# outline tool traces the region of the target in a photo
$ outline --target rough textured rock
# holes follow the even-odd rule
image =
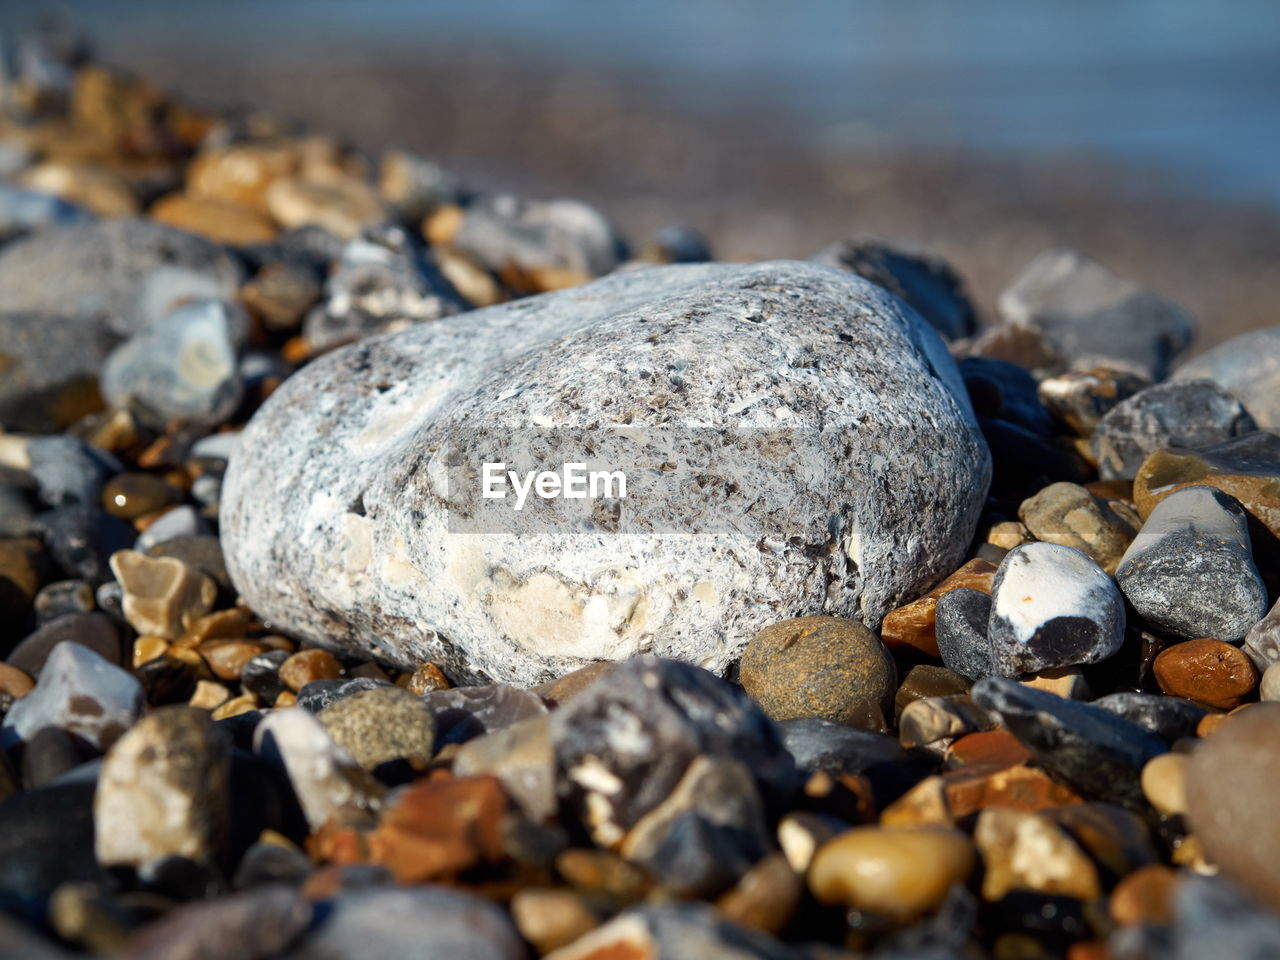
[[[384,686],[362,691],[342,699],[320,711],[316,717],[332,738],[350,753],[362,767],[371,770],[384,763],[403,759],[424,767],[432,756],[435,738],[435,721],[429,709],[420,698],[396,686]]]
[[[1220,866],[1225,876],[1274,909],[1280,909],[1280,833],[1274,829],[1275,799],[1280,788],[1280,704],[1262,703],[1244,710],[1210,738],[1191,756],[1186,784],[1189,821],[1207,856]]]
[[[972,336],[977,331],[977,316],[962,279],[943,259],[923,253],[894,248],[872,238],[852,237],[826,248],[814,257],[815,262],[849,271],[862,277],[898,296],[914,309],[944,337],[951,340]]]
[[[1001,677],[1051,668],[1098,662],[1118,652],[1124,640],[1125,614],[1123,599],[1110,578],[1086,555],[1068,547],[1038,542],[1016,548],[1005,557],[997,571],[992,590],[992,604],[987,633],[992,653],[992,671]]]
[[[1051,250],[1037,257],[1000,296],[998,308],[1006,322],[1036,330],[1062,366],[1083,369],[1101,365],[1131,370],[1157,381],[1166,378],[1176,357],[1189,345],[1194,333],[1193,319],[1181,308],[1111,273],[1108,269],[1070,250]]]
[[[179,856],[212,866],[217,864],[227,835],[230,780],[230,745],[224,733],[216,728],[205,711],[183,706],[161,708],[138,721],[109,751],[100,773],[94,804],[97,860],[105,866],[127,865],[143,871],[166,857]]]
[[[1140,392],[1118,404],[1100,420],[1091,437],[1091,447],[1103,479],[1134,478],[1147,455],[1163,447],[1197,449],[1217,444],[1257,429],[1254,418],[1235,397],[1207,379],[1190,379],[1158,384]]]
[[[895,661],[878,638],[857,621],[831,617],[801,617],[764,627],[745,648],[740,665],[740,683],[774,721],[812,715],[870,729],[884,729],[897,683]]]
[[[229,466],[221,502],[224,545],[236,584],[259,615],[316,641],[411,666],[429,659],[460,679],[491,677],[522,683],[539,683],[593,660],[650,650],[723,670],[759,628],[781,618],[818,612],[859,618],[873,629],[885,613],[957,566],[973,532],[989,475],[989,461],[954,366],[937,335],[897,301],[864,281],[813,265],[779,262],[751,265],[685,265],[633,271],[577,289],[422,325],[334,352],[290,379],[255,416]],[[693,469],[710,452],[719,468],[738,459],[751,466],[724,484],[681,483],[648,501],[632,492],[618,515],[592,515],[581,533],[550,532],[544,507],[517,514],[509,501],[487,500],[504,525],[484,536],[453,536],[481,506],[472,458],[525,439],[513,423],[590,430],[602,462],[643,463],[648,453]],[[776,512],[747,511],[744,487],[777,498]],[[729,521],[731,528],[670,537],[707,515]],[[459,470],[471,470],[475,497],[457,496]]]
[[[1195,357],[1178,368],[1174,375],[1175,380],[1208,378],[1240,400],[1264,429],[1280,428],[1280,325],[1247,332],[1234,337]]]
[[[217,245],[188,233],[141,219],[117,219],[60,227],[8,245],[0,253],[0,287],[5,293],[4,309],[9,312],[29,312],[64,318],[125,337],[147,325],[181,301],[204,297],[233,298],[240,279],[240,270],[234,260]]]
[[[1198,485],[1180,489],[1158,503],[1117,567],[1116,582],[1134,609],[1156,632],[1181,639],[1214,638],[1232,643],[1240,640],[1266,614],[1266,589],[1252,557],[1246,514],[1238,501],[1214,487]]]

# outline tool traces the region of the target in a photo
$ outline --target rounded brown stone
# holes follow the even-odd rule
[[[118,474],[103,487],[101,498],[102,506],[108,513],[126,520],[132,520],[161,510],[180,501],[180,492],[158,477],[147,473],[133,472]]]
[[[327,651],[313,648],[294,653],[282,663],[279,669],[279,678],[295,693],[314,680],[338,678],[342,673],[342,668],[336,659]]]
[[[996,569],[995,565],[981,558],[973,558],[946,578],[926,595],[886,614],[881,625],[881,638],[888,648],[911,647],[933,658],[939,657],[936,634],[936,609],[939,598],[947,592],[961,587],[990,592]]]
[[[973,843],[965,834],[947,826],[899,827],[863,826],[847,831],[820,847],[808,872],[808,885],[816,899],[825,904],[840,905],[885,916],[895,922],[909,922],[937,908],[953,884],[965,881],[972,872],[976,861]]]
[[[424,662],[419,664],[412,674],[407,675],[407,679],[403,685],[410,692],[420,696],[427,693],[442,690],[449,689],[451,685],[443,672],[434,662]]]
[[[1112,893],[1109,904],[1110,917],[1119,926],[1166,926],[1174,920],[1174,895],[1181,878],[1177,870],[1162,864],[1150,864],[1139,868],[1120,880]]]
[[[764,627],[748,645],[741,659],[740,680],[746,690],[774,721],[799,717],[817,717],[871,729],[882,729],[892,713],[892,701],[896,686],[896,668],[891,655],[875,635],[858,621],[834,617],[816,616],[791,619]]]
[[[257,642],[241,639],[217,639],[208,641],[199,646],[198,651],[218,678],[229,681],[238,679],[245,664],[251,659],[264,651],[264,647]]]
[[[151,218],[160,223],[198,234],[216,242],[238,246],[271,242],[276,238],[277,230],[269,218],[250,208],[220,200],[194,197],[183,194],[171,194],[157,201],[150,209]]]
[[[1162,690],[1169,694],[1186,698],[1209,707],[1231,709],[1241,704],[1257,686],[1258,673],[1250,658],[1239,648],[1220,640],[1204,638],[1175,644],[1164,649],[1154,660],[1153,672]]]
[[[1187,818],[1207,858],[1218,865],[1225,877],[1274,909],[1280,909],[1280,831],[1275,828],[1276,797],[1280,795],[1280,703],[1258,703],[1238,713],[1192,755],[1187,771]]]
[[[1146,763],[1141,774],[1141,785],[1144,795],[1154,808],[1162,814],[1168,816],[1186,814],[1186,783],[1189,758],[1186,754],[1170,752],[1156,757]]]
[[[30,676],[23,671],[8,664],[0,663],[0,694],[6,694],[18,699],[27,694],[34,686],[34,682]]]

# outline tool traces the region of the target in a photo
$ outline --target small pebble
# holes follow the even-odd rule
[[[1144,795],[1154,808],[1165,816],[1177,816],[1187,813],[1186,784],[1189,758],[1184,754],[1168,753],[1156,757],[1146,763],[1141,773],[1141,784]]]
[[[1263,672],[1259,686],[1259,693],[1261,701],[1280,701],[1280,665],[1273,663]]]
[[[947,668],[971,681],[994,674],[995,664],[987,631],[991,616],[992,600],[988,593],[970,588],[957,588],[942,596],[936,606],[936,638],[940,657]]]
[[[110,567],[124,590],[124,613],[129,622],[139,633],[160,636],[170,639],[178,637],[197,618],[209,612],[216,598],[217,589],[214,582],[194,568],[172,557],[151,558],[130,549],[112,554]]]
[[[1109,902],[1108,912],[1112,920],[1121,927],[1153,926],[1166,927],[1173,923],[1175,916],[1175,894],[1181,878],[1177,871],[1162,864],[1150,864],[1139,868],[1121,879],[1112,892]]]
[[[155,475],[135,472],[127,472],[116,475],[104,485],[101,496],[102,506],[112,515],[128,520],[159,511],[174,504],[180,493]]]
[[[512,917],[522,937],[531,943],[540,957],[572,942],[599,926],[601,917],[585,903],[581,896],[569,890],[529,887],[515,893],[510,904]]]
[[[324,708],[316,716],[329,735],[352,755],[361,766],[370,771],[389,761],[406,760],[423,769],[433,756],[436,732],[434,717],[423,700],[395,686],[386,685],[355,693]]]
[[[294,654],[284,661],[279,668],[279,677],[290,690],[298,692],[307,684],[318,679],[331,679],[339,677],[342,671],[340,664],[331,654],[324,650],[316,649],[308,649]]]
[[[1107,573],[1113,573],[1125,551],[1141,527],[1141,520],[1136,513],[1117,501],[1105,501],[1080,485],[1061,482],[1046,487],[1019,507],[1020,518],[1037,540],[1073,548],[1087,555]]]
[[[989,593],[996,569],[995,565],[982,559],[972,559],[945,579],[926,595],[887,614],[881,624],[881,639],[891,649],[905,646],[914,648],[934,658],[939,655],[936,633],[936,609],[942,595],[959,588],[974,589]]]
[[[899,739],[904,748],[923,746],[977,732],[989,730],[995,725],[991,718],[966,695],[940,697],[930,697],[914,700],[903,709],[899,722]]]
[[[1219,640],[1203,638],[1174,644],[1164,649],[1154,660],[1153,672],[1162,690],[1169,694],[1187,699],[1214,709],[1229,710],[1244,702],[1258,685],[1258,673],[1252,662],[1240,648]]]
[[[1102,893],[1097,868],[1066,831],[1036,813],[1010,809],[986,809],[979,816],[974,831],[974,841],[984,861],[982,896],[986,901],[998,901],[1013,891],[1022,890],[1086,900],[1096,899]]]

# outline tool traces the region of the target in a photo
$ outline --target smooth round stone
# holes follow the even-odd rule
[[[1267,615],[1252,627],[1246,635],[1243,648],[1260,670],[1265,670],[1280,660],[1280,600],[1277,600]]]
[[[1162,690],[1172,695],[1182,697],[1215,709],[1230,710],[1244,702],[1253,691],[1258,682],[1258,672],[1247,655],[1237,647],[1216,639],[1203,638],[1175,644],[1166,648],[1154,659],[1153,672]]]
[[[1010,677],[1051,668],[1098,662],[1116,653],[1123,643],[1125,627],[1125,604],[1113,581],[1091,560],[1078,550],[1054,544],[1037,542],[1016,548],[1001,563],[994,580],[988,632],[994,675]]]
[[[421,698],[395,686],[382,686],[375,689],[361,691],[334,703],[319,712],[317,718],[332,738],[349,752],[362,767],[371,771],[382,763],[399,760],[407,760],[416,765],[425,767],[433,755],[436,731],[436,724],[431,712]]]
[[[1264,701],[1280,701],[1280,664],[1272,664],[1263,672],[1259,687],[1260,699]]]
[[[150,474],[131,472],[116,475],[104,485],[102,493],[102,507],[113,515],[128,520],[161,510],[175,503],[180,495],[178,491],[160,478]]]
[[[1174,380],[1208,378],[1236,397],[1248,408],[1264,429],[1274,429],[1280,425],[1280,325],[1243,333],[1218,345],[1183,364],[1174,374]]]
[[[1185,755],[1170,752],[1156,757],[1146,763],[1141,773],[1141,784],[1144,795],[1156,810],[1167,817],[1185,814],[1187,809],[1186,787],[1189,758]]]
[[[1112,892],[1109,902],[1109,913],[1113,921],[1121,927],[1154,926],[1158,927],[1167,926],[1174,921],[1176,914],[1174,900],[1176,891],[1181,879],[1179,872],[1163,864],[1147,864],[1121,879]]]
[[[537,685],[592,661],[649,651],[725,671],[763,625],[816,610],[878,626],[884,614],[958,566],[972,537],[988,481],[989,459],[953,361],[934,331],[887,293],[857,278],[811,264],[675,265],[615,274],[590,286],[419,325],[327,354],[284,383],[254,415],[225,477],[221,514],[223,542],[235,583],[252,609],[282,629],[324,645],[410,667],[430,659],[454,678]],[[629,487],[624,522],[638,533],[619,537],[595,520],[579,534],[550,529],[543,508],[516,513],[513,499],[484,501],[499,510],[511,536],[453,536],[476,504],[441,498],[438,483],[454,450],[476,452],[509,446],[512,423],[590,426],[605,459],[634,460],[637,435],[647,436],[686,466],[701,461],[703,440],[738,442],[745,467],[738,488],[677,484],[675,495],[645,500]],[[843,437],[795,470],[758,469],[779,424],[795,440]],[[779,514],[745,513],[730,501],[741,486],[779,488]],[[689,527],[688,518],[733,508],[733,529],[664,536]],[[659,435],[680,421],[706,424],[697,431]],[[513,366],[523,370],[520,390],[508,391]],[[775,520],[786,526],[786,536],[768,534]],[[628,423],[626,437],[605,426]]]
[[[1107,573],[1112,573],[1141,525],[1141,520],[1131,509],[1116,501],[1107,501],[1077,484],[1058,482],[1047,487],[1020,504],[1018,516],[1037,540],[1073,548],[1087,555]]]
[[[760,631],[743,652],[739,680],[773,720],[812,716],[872,729],[884,729],[897,685],[895,662],[878,638],[859,622],[835,617],[802,617],[773,624]]]
[[[904,924],[938,908],[953,884],[966,882],[977,860],[972,842],[959,830],[930,826],[889,828],[868,826],[847,831],[820,847],[807,874],[810,890],[820,902],[878,914]]]
[[[1079,437],[1088,438],[1102,418],[1118,404],[1151,384],[1146,377],[1126,371],[1100,367],[1089,370],[1071,371],[1041,380],[1038,385],[1038,396],[1043,404],[1055,418]]]
[[[1236,398],[1209,380],[1179,380],[1150,387],[1120,403],[1102,418],[1092,435],[1091,447],[1103,479],[1134,478],[1147,456],[1164,446],[1195,449],[1211,446],[1258,429],[1254,419]]]
[[[1243,710],[1192,754],[1187,771],[1187,815],[1192,828],[1209,860],[1220,867],[1224,876],[1273,909],[1280,909],[1280,832],[1275,829],[1275,799],[1280,793],[1280,704],[1262,703]]]
[[[1215,487],[1199,485],[1181,489],[1158,503],[1117,567],[1116,580],[1126,599],[1153,630],[1161,634],[1187,640],[1210,637],[1225,641],[1239,641],[1266,612],[1266,588],[1253,561],[1245,512],[1236,500]]]
[[[333,679],[341,676],[342,670],[337,660],[327,651],[315,649],[296,652],[281,664],[279,672],[280,678],[288,688],[296,693],[309,683],[319,679]]]
[[[52,652],[62,643],[73,642],[89,648],[109,662],[118,665],[122,665],[120,632],[115,621],[106,614],[96,613],[69,613],[48,622],[29,635],[9,653],[6,662],[38,678]]]

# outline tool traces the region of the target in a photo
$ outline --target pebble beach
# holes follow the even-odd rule
[[[214,110],[93,58],[75,34],[28,36],[0,91],[0,959],[427,960],[1145,960],[1280,956],[1280,836],[1273,827],[1280,755],[1280,326],[1228,331],[1082,248],[1023,249],[987,308],[957,266],[934,251],[861,232],[781,259],[720,259],[718,239],[678,221],[629,237],[599,202],[493,191],[429,152],[359,150],[337,136],[259,111]]]

